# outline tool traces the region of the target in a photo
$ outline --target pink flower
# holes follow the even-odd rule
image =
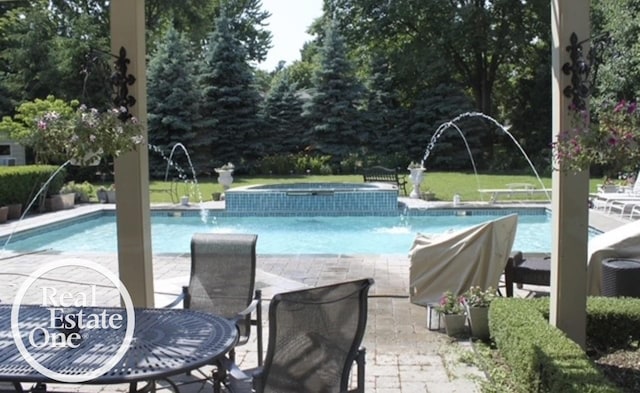
[[[619,112],[623,110],[626,106],[626,100],[623,99],[615,106],[614,111],[615,112]]]

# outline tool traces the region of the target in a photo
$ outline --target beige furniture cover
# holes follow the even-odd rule
[[[517,227],[517,215],[513,214],[466,229],[433,237],[418,234],[409,253],[410,261],[410,298],[412,303],[425,306],[428,304],[437,303],[445,291],[452,291],[455,295],[460,295],[472,286],[489,287],[497,288],[500,278],[512,249]]]
[[[640,257],[640,221],[633,221],[633,222],[623,225],[615,229],[596,236],[591,239],[588,244],[588,249],[587,294],[597,296],[601,294],[601,277],[602,261],[608,258],[620,257],[621,258]]]

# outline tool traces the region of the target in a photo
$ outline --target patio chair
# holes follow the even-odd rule
[[[189,286],[183,287],[182,295],[166,307],[172,307],[183,301],[184,308],[196,310],[219,315],[235,321],[239,331],[239,339],[237,345],[245,345],[249,340],[252,325],[256,327],[258,364],[262,365],[263,354],[261,292],[254,289],[256,269],[256,249],[257,235],[251,234],[234,234],[194,233],[191,242],[191,273]],[[228,353],[231,359],[235,359],[235,349]]]
[[[617,228],[597,235],[590,239],[588,243],[587,268],[587,294],[591,296],[602,296],[602,262],[609,258],[638,258],[640,254],[640,221],[633,221]],[[505,270],[505,279],[507,286],[507,296],[513,295],[513,284],[527,284],[543,286],[550,286],[551,259],[544,256],[528,255],[524,257],[519,251],[513,251]]]
[[[526,284],[540,286],[550,286],[550,279],[551,263],[550,256],[530,256],[524,257],[522,251],[514,251],[509,258],[504,272],[506,291],[506,297],[513,297],[514,293],[513,285],[517,284],[518,288],[522,288],[522,284]]]
[[[363,279],[354,281],[278,294],[273,297],[269,309],[269,341],[264,366],[256,369],[242,371],[232,362],[227,360],[226,365],[229,372],[228,387],[229,391],[239,393],[249,392],[264,393],[268,392],[289,393],[312,392],[364,392],[365,368],[364,364],[365,350],[359,346],[363,338],[367,319],[367,296],[374,279]],[[352,367],[355,361],[357,368],[357,386],[349,388]]]

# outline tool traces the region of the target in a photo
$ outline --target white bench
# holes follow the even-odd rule
[[[531,198],[535,195],[543,194],[548,196],[551,192],[551,189],[536,189],[532,184],[526,183],[511,183],[507,184],[507,188],[501,189],[477,189],[482,194],[490,194],[490,199],[489,203],[493,204],[497,201],[500,196],[507,196],[510,198],[516,196],[527,196]]]

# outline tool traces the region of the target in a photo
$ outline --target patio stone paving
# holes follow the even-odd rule
[[[452,341],[442,332],[431,331],[427,329],[425,308],[413,305],[408,300],[409,259],[405,256],[365,256],[307,255],[287,256],[259,255],[256,287],[263,290],[265,349],[268,331],[266,318],[269,299],[276,293],[308,286],[322,285],[344,280],[373,277],[376,281],[370,292],[368,322],[363,344],[367,348],[366,365],[366,391],[377,393],[401,393],[479,392],[478,383],[484,377],[481,372],[461,361],[462,353],[471,350],[469,343]],[[44,263],[72,257],[90,260],[117,272],[117,262],[114,254],[30,254],[0,260],[0,280],[5,284],[0,287],[0,300],[5,303],[12,302],[16,291],[32,272]],[[153,257],[156,299],[156,307],[170,302],[188,282],[190,263],[188,255],[164,256]],[[52,286],[67,287],[81,283],[98,283],[97,298],[106,304],[117,305],[118,294],[104,277],[87,270],[73,269],[50,276]],[[49,385],[48,390],[104,392],[128,391],[128,385],[97,386]],[[237,358],[242,368],[256,366],[255,344],[252,342],[237,349]],[[210,391],[211,387],[193,383],[181,388],[185,392]],[[180,381],[189,382],[190,376],[179,376]]]

